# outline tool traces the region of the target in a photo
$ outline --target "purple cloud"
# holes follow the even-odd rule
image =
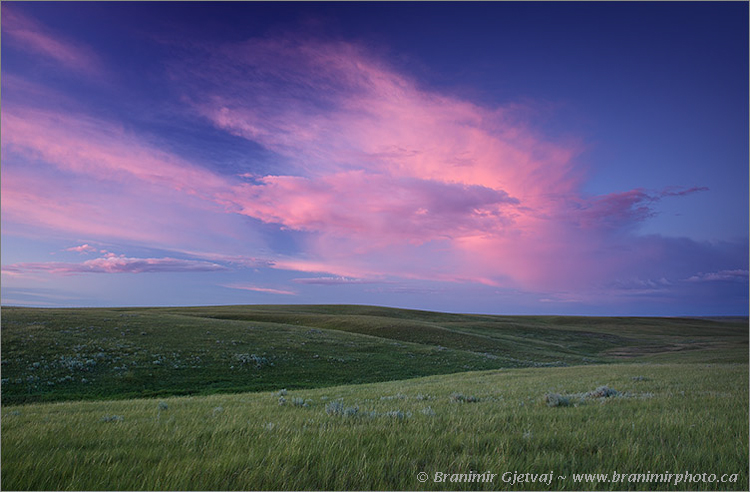
[[[697,192],[708,191],[707,187],[695,187],[687,189],[680,187],[672,186],[660,191],[649,191],[641,189],[636,189],[625,192],[617,192],[585,199],[578,198],[571,202],[565,216],[559,216],[563,220],[567,219],[585,228],[620,229],[632,227],[656,215],[655,204],[664,198],[671,197],[683,197]]]
[[[684,189],[681,187],[668,187],[660,192],[660,197],[673,196],[684,196],[698,192],[707,191],[710,189],[707,187],[695,187]]]

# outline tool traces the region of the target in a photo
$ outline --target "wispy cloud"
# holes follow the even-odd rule
[[[67,248],[64,250],[67,251],[83,253],[89,253],[96,252],[97,250],[98,249],[88,244],[83,244],[83,245]]]
[[[54,61],[68,70],[74,71],[86,76],[99,75],[103,74],[103,65],[99,56],[89,47],[77,42],[67,39],[63,36],[57,34],[31,17],[25,15],[15,6],[11,4],[4,4],[2,8],[2,26],[3,42],[9,42],[31,53],[39,55]]]
[[[686,189],[682,187],[671,186],[661,191],[659,195],[662,197],[673,196],[684,196],[699,192],[709,191],[709,187],[693,187]]]
[[[122,126],[85,115],[13,105],[3,107],[2,114],[4,128],[3,145],[9,150],[42,160],[62,170],[81,174],[104,181],[126,183],[142,183],[167,187],[188,194],[214,198],[228,187],[228,183],[217,175],[149,144],[131,132],[125,131]]]
[[[288,290],[278,289],[265,287],[261,287],[253,285],[237,283],[231,284],[225,284],[222,286],[233,289],[245,290],[264,293],[280,295],[291,295],[293,296],[298,295],[296,292]]]
[[[354,278],[338,276],[323,276],[325,277],[320,277],[298,278],[292,279],[292,282],[300,284],[313,285],[346,285],[359,284],[380,283],[384,283],[381,281],[376,281],[358,278]]]
[[[734,282],[747,283],[749,277],[748,270],[740,269],[734,270],[723,270],[715,272],[701,273],[691,276],[685,280],[689,282]]]
[[[214,250],[232,240],[237,242],[237,225],[230,213],[234,205],[223,197],[232,184],[218,174],[163,150],[142,136],[126,130],[120,125],[81,113],[50,109],[39,109],[13,102],[2,106],[3,135],[2,146],[3,174],[1,199],[4,231],[21,229],[27,234],[40,234],[52,230],[100,240],[111,239],[134,241],[151,246],[160,246],[175,250],[184,248],[184,244]],[[242,237],[245,245],[254,243]]]
[[[564,213],[555,218],[561,221],[570,221],[579,227],[596,229],[619,230],[630,228],[655,215],[655,204],[665,198],[672,197],[683,197],[699,192],[708,191],[708,187],[695,187],[687,189],[675,186],[671,186],[663,190],[653,191],[641,189],[636,189],[625,192],[617,192],[588,198],[584,197],[576,197],[570,201],[570,206],[563,209]]]
[[[187,256],[198,259],[219,262],[249,268],[269,268],[274,266],[274,261],[270,259],[244,255],[237,255],[215,252],[198,251],[184,249],[177,252]]]
[[[55,262],[21,263],[5,265],[2,271],[12,273],[41,272],[64,275],[90,273],[153,273],[176,272],[205,272],[225,270],[228,268],[218,264],[200,261],[169,258],[132,258],[110,253],[103,257],[85,261],[81,263]]]

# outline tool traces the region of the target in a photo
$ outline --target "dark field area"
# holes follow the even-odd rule
[[[214,307],[81,309],[44,309],[5,307],[2,311],[2,405],[51,401],[115,399],[261,391],[281,388],[298,389],[376,382],[469,371],[510,368],[571,366],[608,363],[689,361],[694,362],[748,362],[748,320],[734,319],[656,318],[617,318],[463,315],[361,306],[236,306]]]

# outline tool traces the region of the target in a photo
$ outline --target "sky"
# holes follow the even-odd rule
[[[696,316],[748,315],[748,106],[748,2],[558,2],[397,3],[3,2],[1,8],[1,178],[2,306],[131,306],[249,304],[363,304],[454,312],[458,313]]]

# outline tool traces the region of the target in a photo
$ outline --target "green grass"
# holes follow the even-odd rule
[[[569,489],[576,490],[748,490],[748,320],[634,318],[516,317],[448,314],[358,306],[229,306],[188,308],[54,309],[2,308],[2,488],[26,490],[342,490]],[[573,474],[625,472],[735,474],[736,482],[648,483],[575,482]],[[470,473],[496,472],[493,483],[433,483],[434,473]],[[502,483],[503,472],[545,473],[554,471],[553,483]],[[617,396],[596,399],[590,392],[604,385],[617,390]],[[554,394],[568,406],[548,406],[546,394]],[[417,480],[420,471],[431,477],[425,484]],[[330,412],[338,404],[347,416]]]
[[[285,405],[280,405],[278,392],[163,399],[166,409],[151,399],[103,402],[72,402],[4,407],[2,417],[2,486],[6,489],[69,489],[276,490],[334,489],[437,490],[460,489],[583,489],[748,490],[748,373],[744,364],[636,364],[473,372],[390,382],[287,392]],[[614,473],[676,472],[738,474],[738,483],[642,484],[576,483],[573,473]],[[499,473],[510,471],[541,473],[553,470],[556,477],[551,487],[539,483],[512,487],[497,480],[493,484],[419,483],[417,472],[467,473],[471,471]],[[352,418],[327,414],[325,405],[337,400],[360,410]],[[569,407],[548,407],[543,400],[547,392],[574,395]],[[605,399],[583,398],[583,394],[605,384],[622,394]],[[476,403],[461,403],[452,398],[454,392],[477,398]],[[294,396],[307,401],[306,408],[291,405]],[[123,419],[103,422],[102,417],[115,415]]]
[[[512,317],[448,314],[361,306],[230,306],[185,308],[56,309],[2,308],[2,404],[89,399],[113,399],[271,390],[278,387],[305,388],[384,381],[475,370],[619,362],[645,357],[669,358],[675,351],[695,353],[694,361],[699,362],[713,350],[721,362],[747,360],[747,325],[695,319]]]

